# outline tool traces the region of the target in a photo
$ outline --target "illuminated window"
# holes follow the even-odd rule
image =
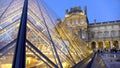
[[[67,20],[66,22],[67,26],[71,26],[70,20]]]
[[[95,32],[92,32],[91,34],[91,38],[95,38]]]
[[[82,39],[85,39],[86,37],[86,36],[83,26],[82,28]]]

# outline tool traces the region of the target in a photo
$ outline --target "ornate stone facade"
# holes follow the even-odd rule
[[[68,32],[69,33],[73,36],[77,36],[80,40],[81,39],[88,44],[88,46],[92,48],[93,49],[109,49],[113,48],[120,49],[120,20],[112,21],[102,22],[98,22],[94,21],[96,22],[90,24],[87,17],[87,12],[86,12],[87,10],[85,6],[84,10],[80,10],[82,9],[79,7],[73,7],[75,8],[71,8],[69,11],[67,8],[66,13],[65,19],[62,22],[62,26],[66,28]]]
[[[89,38],[89,42],[88,40],[89,44],[90,46],[91,44],[92,48],[102,49],[106,48],[109,49],[113,48],[120,49],[120,20],[116,20],[118,21],[112,21],[102,22],[98,23],[100,22],[96,23],[96,22],[93,24],[89,24],[88,28]]]

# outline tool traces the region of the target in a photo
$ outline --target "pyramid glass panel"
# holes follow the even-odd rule
[[[78,63],[89,55],[91,54],[91,50],[87,47],[87,44],[80,39],[71,37],[66,31],[64,27],[59,26],[57,20],[58,17],[57,16],[54,12],[55,11],[51,10],[43,0],[28,0],[28,1],[28,5],[23,1],[27,1],[27,0],[0,0],[0,61],[0,68],[10,68],[15,63],[16,57],[15,59],[16,54],[23,55],[23,53],[26,53],[25,58],[26,56],[26,68],[32,68],[30,67],[37,68],[54,68],[52,67],[59,68],[68,68],[73,66]],[[23,35],[22,32],[19,31],[22,30],[26,30],[26,36],[25,47],[26,51],[22,50],[25,52],[20,51],[20,53],[18,52],[20,48],[16,48],[18,47],[18,44],[16,44],[21,38],[22,40],[21,36],[19,39],[19,33],[21,33],[21,35]],[[27,23],[26,29],[19,29],[22,27],[18,27],[22,24],[21,20],[25,20]],[[23,15],[24,10],[26,10],[28,11],[24,14]],[[25,43],[23,42],[21,42],[19,46],[22,46],[22,43]],[[7,61],[6,58],[11,60],[9,61]],[[26,7],[22,5],[27,5],[27,9]],[[27,14],[27,17],[23,16]],[[16,58],[20,58],[22,57],[18,57]],[[19,59],[17,62],[19,63]],[[23,18],[23,19],[20,18],[24,17]]]

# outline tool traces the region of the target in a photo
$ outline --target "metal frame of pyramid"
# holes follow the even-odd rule
[[[89,53],[84,49],[88,49],[87,48],[83,42],[80,42],[80,44],[73,40],[71,41],[69,36],[68,35],[64,33],[64,29],[61,29],[67,38],[69,40],[65,40],[59,35],[62,33],[60,33],[58,28],[56,28],[57,20],[57,19],[54,14],[53,16],[52,10],[49,10],[46,5],[42,0],[5,0],[1,0],[0,3],[0,45],[0,65],[8,63],[8,62],[12,64],[12,68],[25,68],[30,66],[31,64],[31,67],[34,67],[34,64],[33,66],[29,60],[28,62],[28,66],[27,66],[26,62],[29,55],[29,58],[34,57],[35,60],[31,60],[33,61],[37,64],[36,65],[44,67],[44,66],[52,68],[53,67],[57,68],[70,67],[74,66],[76,64],[82,60],[86,57],[87,57]],[[5,59],[3,58],[12,58],[10,59]],[[63,27],[59,26],[57,27],[61,28]],[[83,46],[78,46],[78,45],[82,45]]]

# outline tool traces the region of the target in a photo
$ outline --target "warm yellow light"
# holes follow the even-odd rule
[[[26,65],[27,67],[25,68],[29,68],[35,66],[40,63],[39,61],[31,57],[27,57],[26,60]]]
[[[19,27],[19,24],[17,24],[16,27]]]
[[[70,68],[70,64],[69,64],[65,62],[62,63],[62,64],[64,68]]]
[[[12,68],[12,64],[1,64],[1,67],[0,68]]]

